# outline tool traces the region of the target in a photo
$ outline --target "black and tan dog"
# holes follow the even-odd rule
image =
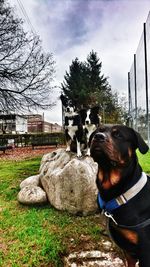
[[[128,267],[135,267],[136,262],[139,260],[139,267],[150,267],[150,178],[143,172],[141,167],[138,162],[136,154],[137,147],[141,153],[145,154],[149,148],[140,135],[132,129],[128,127],[119,125],[116,125],[111,127],[102,127],[97,129],[91,136],[91,155],[98,164],[97,185],[99,190],[98,201],[100,207],[108,218],[108,225],[111,236],[116,243],[125,251]]]

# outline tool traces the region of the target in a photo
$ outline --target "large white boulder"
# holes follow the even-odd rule
[[[40,178],[43,188],[46,193],[50,203],[57,209],[62,210],[66,210],[73,214],[77,214],[86,215],[97,211],[97,201],[96,203],[97,195],[97,188],[95,183],[97,172],[97,163],[94,162],[92,158],[88,156],[78,159],[74,153],[67,152],[63,149],[58,149],[58,150],[43,156],[40,169]]]

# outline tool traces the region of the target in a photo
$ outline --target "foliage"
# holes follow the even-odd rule
[[[7,144],[9,139],[14,140],[14,145],[17,147],[21,145],[22,146],[30,146],[33,140],[37,139],[36,138],[40,140],[44,139],[55,140],[60,144],[64,144],[65,142],[65,137],[63,132],[56,132],[52,133],[43,133],[21,134],[0,134],[0,145]]]
[[[103,118],[103,122],[111,123],[114,122],[120,122],[122,114],[122,110],[118,103],[118,98],[117,94],[113,94],[110,86],[108,82],[108,78],[101,73],[102,63],[98,57],[96,52],[92,51],[87,57],[87,62],[80,62],[78,58],[75,59],[70,66],[69,72],[66,72],[65,77],[64,75],[64,80],[61,86],[62,88],[62,92],[72,103],[74,105],[78,108],[85,108],[97,105],[101,107],[101,114]]]
[[[62,89],[64,94],[68,99],[72,101],[73,105],[77,106],[82,106],[82,103],[85,103],[86,106],[86,96],[88,93],[86,89],[86,81],[85,76],[86,70],[83,63],[79,62],[78,58],[76,58],[73,62],[72,60],[72,64],[70,67],[70,73],[66,72],[66,74],[64,77],[65,80],[62,85]]]
[[[150,149],[149,152],[145,155],[141,154],[138,150],[137,152],[137,156],[138,154],[139,161],[144,171],[150,175]]]
[[[41,42],[38,36],[26,34],[23,29],[23,25],[22,21],[15,16],[13,9],[9,6],[5,0],[0,0],[0,40],[1,38],[0,47],[0,110],[5,111],[12,111],[36,108],[38,107],[43,108],[51,107],[53,104],[50,100],[50,93],[52,89],[51,83],[53,78],[54,70],[54,63],[53,59],[52,54],[48,54],[44,53],[42,49]]]
[[[69,70],[64,77],[64,81],[62,84],[62,89],[65,96],[69,98],[75,105],[81,107],[81,106],[86,107],[95,104],[96,98],[97,98],[96,93],[101,92],[107,89],[108,89],[108,85],[107,80],[102,74],[101,76],[101,70],[102,64],[99,60],[96,53],[92,51],[88,57],[87,58],[87,62],[80,62],[77,57],[75,60],[73,60]]]

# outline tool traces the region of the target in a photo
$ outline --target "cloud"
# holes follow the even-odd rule
[[[48,1],[42,0],[43,1],[35,0],[26,0],[23,4],[37,33],[39,33],[42,38],[44,43],[47,48],[51,48],[53,52],[58,54],[72,46],[79,45],[88,41],[89,32],[95,29],[96,24],[102,20],[102,5],[101,1],[87,0],[75,0],[77,1],[69,0],[46,0]],[[13,3],[17,2],[17,0],[9,0]]]
[[[109,77],[109,82],[114,91],[125,92],[127,93],[127,75],[133,61],[133,55],[136,51],[143,29],[143,24],[146,20],[149,10],[149,0],[120,0],[122,1],[116,0],[27,0],[22,2],[34,28],[43,41],[43,46],[47,52],[52,52],[56,61],[56,77],[58,86],[62,82],[65,72],[69,70],[72,60],[77,57],[82,61],[86,60],[87,55],[91,52],[92,49],[97,52],[99,57],[102,62],[102,72],[104,75]],[[54,111],[48,111],[47,119],[51,121],[54,119],[58,120],[58,113]],[[59,86],[54,95],[56,99],[60,91]],[[8,0],[12,3],[17,3],[17,0]],[[58,110],[61,110],[59,100],[58,102]],[[59,115],[59,121],[61,121],[61,114]]]

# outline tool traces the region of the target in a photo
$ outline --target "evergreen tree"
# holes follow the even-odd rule
[[[93,51],[88,55],[87,59],[86,68],[87,66],[87,71],[89,82],[89,87],[90,87],[92,91],[96,92],[97,90],[101,91],[106,90],[106,89],[108,86],[107,78],[103,75],[101,74],[102,62],[101,63],[98,57],[97,58],[97,53]]]
[[[72,61],[72,64],[70,65],[69,72],[66,72],[62,86],[62,92],[78,109],[84,108],[88,108],[97,105],[101,107],[101,112],[102,118],[104,123],[119,122],[120,118],[121,110],[118,106],[117,95],[112,93],[111,88],[108,82],[108,78],[102,74],[102,63],[98,57],[96,52],[92,51],[87,57],[87,60],[84,62],[80,62],[78,58]]]
[[[71,100],[76,106],[80,108],[83,107],[88,107],[92,106],[96,104],[101,104],[102,101],[111,97],[111,90],[106,77],[105,77],[101,73],[102,63],[97,56],[97,55],[98,54],[93,51],[88,55],[86,62],[80,62],[77,57],[72,63],[69,69],[69,74],[67,71],[64,77],[64,80],[62,84],[62,88],[63,94]]]
[[[104,74],[101,74],[102,64],[102,63],[98,57],[96,52],[93,51],[88,55],[86,64],[87,72],[87,76],[88,84],[87,82],[89,89],[88,88],[89,94],[89,104],[90,102],[93,106],[96,102],[96,104],[103,104],[101,103],[107,100],[105,99],[110,99],[111,97],[111,89],[108,82],[107,77],[104,77]]]
[[[72,61],[72,63],[70,67],[69,74],[67,71],[64,77],[64,81],[62,84],[62,90],[64,95],[77,107],[78,107],[82,106],[86,99],[86,86],[85,81],[86,73],[85,75],[86,70],[84,65],[81,61],[80,63],[77,57],[76,59]]]

